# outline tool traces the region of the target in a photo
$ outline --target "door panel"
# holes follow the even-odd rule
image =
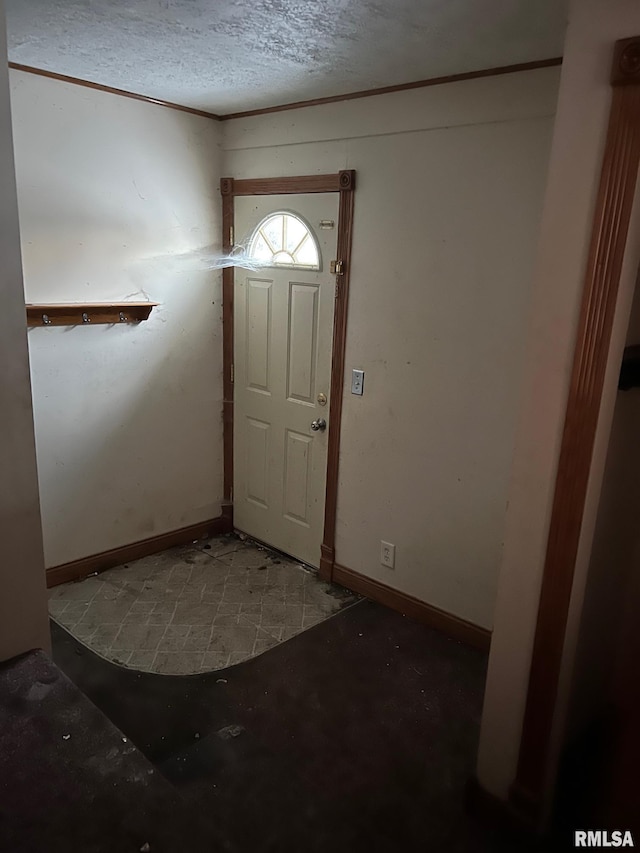
[[[247,485],[246,492],[248,500],[266,509],[268,508],[268,479],[270,446],[270,424],[248,417],[246,421],[247,427],[245,435],[247,465],[246,466]]]
[[[289,298],[288,384],[288,399],[314,405],[315,371],[318,313],[317,309],[319,288],[315,285],[308,285],[291,282]]]
[[[331,260],[336,259],[338,193],[235,198],[235,233],[247,239],[264,218],[275,211],[292,211],[308,222],[318,243],[321,259],[321,270],[277,267],[262,267],[258,272],[235,269],[234,427],[234,522],[238,529],[313,566],[319,566],[324,517],[327,453],[327,432],[312,432],[311,422],[320,418],[330,421],[330,385],[335,279],[329,272]],[[300,241],[300,234],[292,229],[285,236],[291,245]],[[334,228],[319,229],[320,220],[334,222]],[[326,394],[326,406],[318,403],[318,394]],[[268,234],[269,241],[277,242],[277,234]]]
[[[269,393],[269,363],[270,341],[272,332],[271,319],[271,307],[272,281],[247,279],[247,291],[246,372],[248,389]]]
[[[308,512],[311,475],[312,441],[311,437],[287,430],[285,456],[284,507],[284,514],[288,518],[309,527]]]

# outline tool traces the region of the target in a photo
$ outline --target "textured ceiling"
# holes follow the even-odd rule
[[[561,56],[566,19],[566,0],[282,0],[5,0],[10,60],[17,62],[217,113],[226,113],[481,69]]]

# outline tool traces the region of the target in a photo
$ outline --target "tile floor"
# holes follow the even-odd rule
[[[95,652],[128,668],[164,674],[191,674],[221,669],[248,659],[318,623],[359,599],[347,590],[322,582],[315,572],[282,555],[231,535],[196,542],[190,547],[177,548],[111,569],[82,581],[61,585],[50,590],[49,607],[51,617]]]

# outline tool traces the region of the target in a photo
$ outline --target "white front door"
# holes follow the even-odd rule
[[[336,258],[338,193],[235,198],[235,240],[248,240],[255,234],[254,253],[261,258],[274,257],[270,264],[255,271],[235,270],[234,433],[234,524],[238,529],[314,567],[319,566],[324,517],[331,362],[335,285],[335,275],[330,274],[330,262]],[[328,428],[314,430],[311,423],[324,419]]]

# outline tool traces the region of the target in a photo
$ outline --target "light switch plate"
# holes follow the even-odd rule
[[[352,379],[351,392],[352,394],[361,396],[363,395],[364,379],[364,370],[352,369]]]

